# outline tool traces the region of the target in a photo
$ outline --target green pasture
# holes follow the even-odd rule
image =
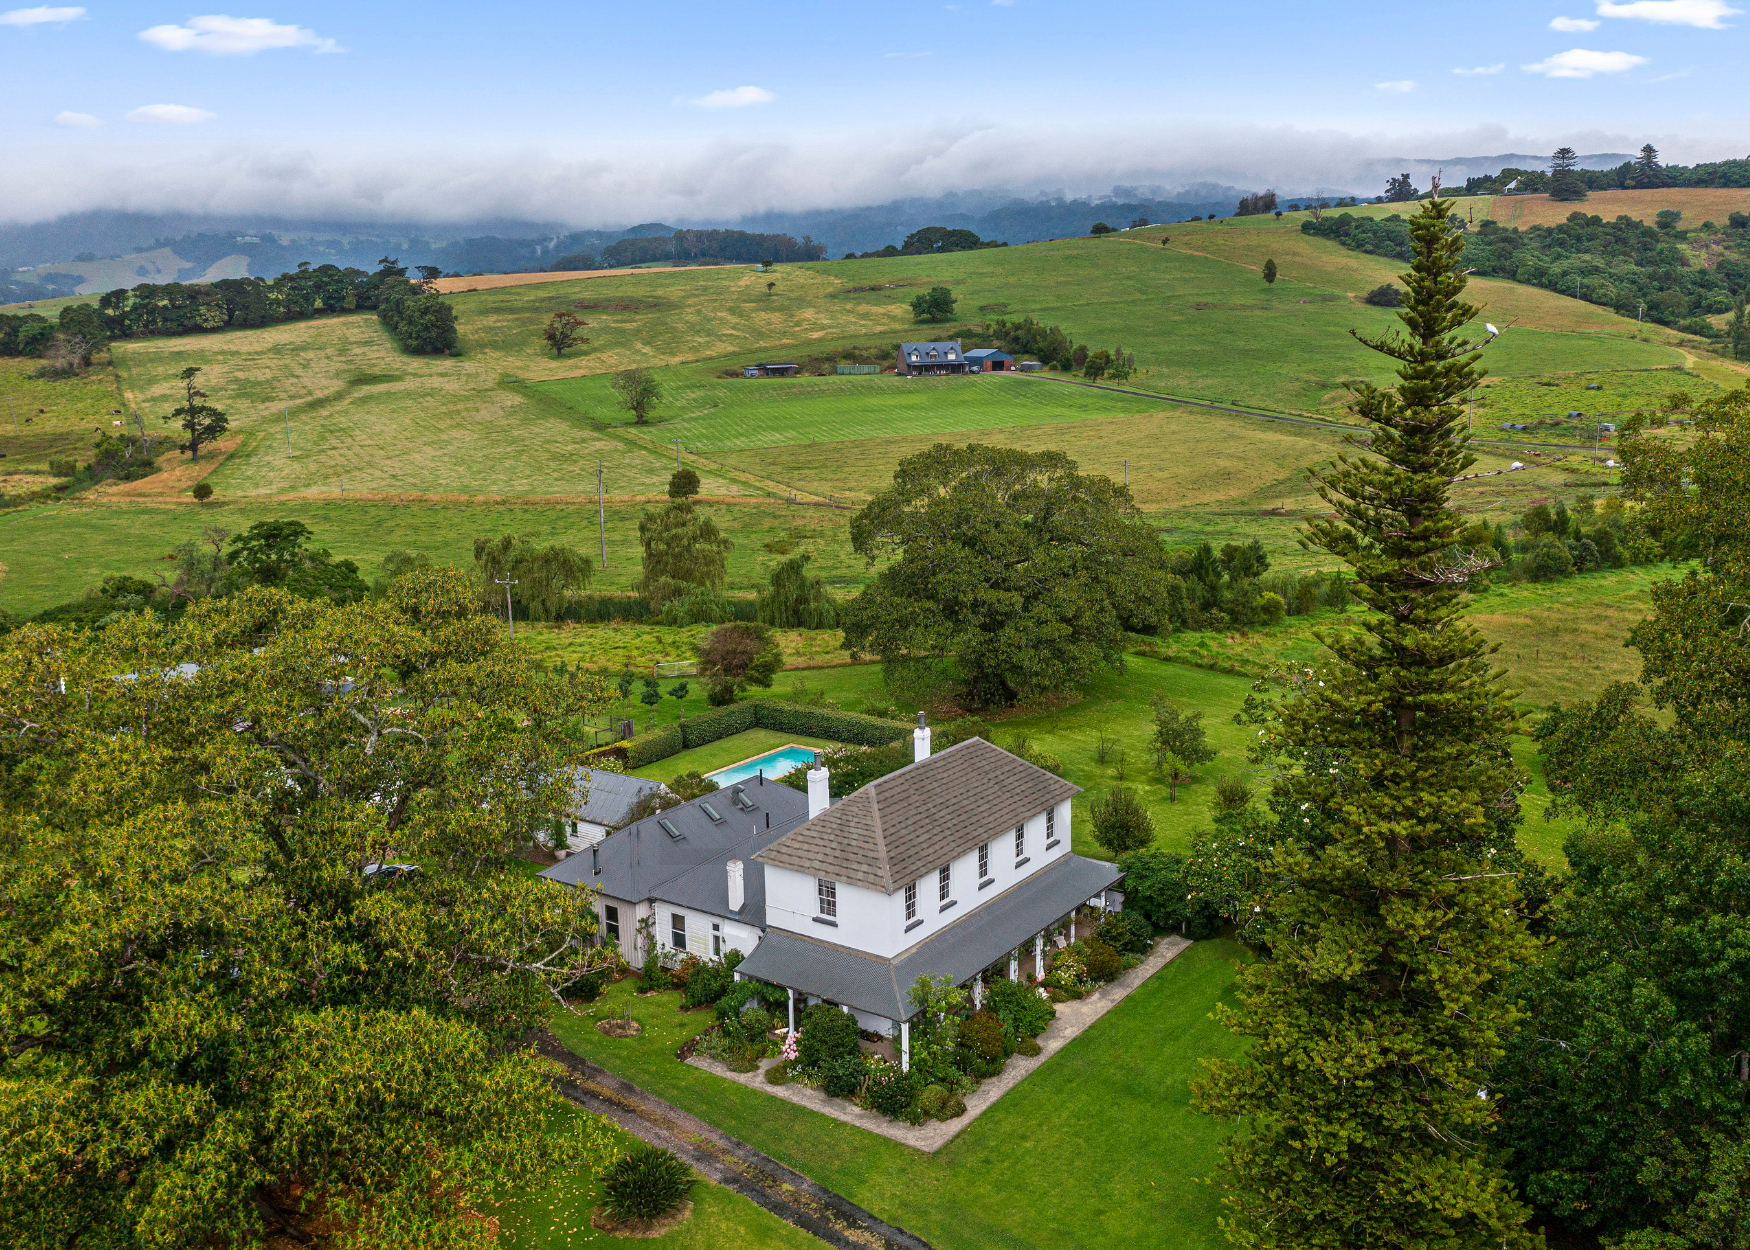
[[[1201,1058],[1236,1055],[1240,1042],[1209,1018],[1216,1002],[1229,1001],[1235,969],[1247,954],[1233,941],[1197,942],[1034,1072],[932,1156],[674,1060],[674,1050],[712,1018],[677,1011],[678,994],[632,999],[630,980],[611,987],[593,1012],[628,1006],[645,1031],[635,1039],[607,1039],[593,1029],[594,1016],[560,1016],[553,1029],[570,1049],[716,1126],[943,1250],[1174,1246],[1194,1250],[1222,1245],[1215,1223],[1219,1194],[1199,1181],[1211,1173],[1225,1124],[1191,1112],[1189,1088]]]
[[[685,449],[709,454],[784,446],[821,453],[819,444],[892,435],[950,435],[1000,427],[1028,427],[1152,412],[1173,406],[1164,401],[1084,388],[1043,385],[1024,376],[999,374],[933,378],[884,375],[745,379],[701,378],[696,370],[663,370],[666,395],[657,413],[661,428],[649,431],[651,438],[681,441]],[[614,411],[607,377],[596,375],[545,383],[540,387],[579,411],[603,414]]]

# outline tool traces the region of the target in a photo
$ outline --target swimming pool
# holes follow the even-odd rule
[[[799,767],[812,764],[814,751],[809,748],[791,744],[745,761],[708,774],[709,778],[725,788],[735,783],[754,777],[762,771],[769,778],[779,777]]]

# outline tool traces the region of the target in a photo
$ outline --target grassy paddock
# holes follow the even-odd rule
[[[677,994],[630,999],[631,981],[611,987],[598,1011],[626,1003],[645,1029],[638,1039],[608,1039],[594,1032],[593,1018],[559,1019],[554,1029],[571,1049],[712,1123],[943,1250],[1099,1246],[1117,1250],[1167,1245],[1195,1250],[1222,1244],[1215,1223],[1218,1194],[1196,1181],[1211,1172],[1224,1124],[1191,1113],[1188,1086],[1202,1058],[1238,1054],[1238,1041],[1208,1017],[1216,1002],[1229,998],[1235,966],[1246,954],[1236,942],[1216,941],[1195,944],[1002,1098],[942,1150],[931,1156],[675,1061],[674,1049],[710,1017],[676,1012]]]

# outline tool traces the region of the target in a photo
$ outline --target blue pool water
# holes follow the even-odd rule
[[[797,767],[812,764],[814,750],[798,746],[786,746],[739,764],[707,774],[723,788],[754,777],[763,770],[767,778],[774,778],[784,775]]]

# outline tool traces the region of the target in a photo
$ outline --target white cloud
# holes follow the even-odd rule
[[[1412,80],[1398,80],[1382,82],[1375,84],[1377,90],[1394,93],[1407,93],[1413,90],[1417,84]]]
[[[1597,0],[1596,13],[1602,17],[1638,19],[1661,24],[1683,25],[1706,29],[1725,29],[1723,18],[1742,14],[1742,10],[1730,7],[1724,0],[1630,0],[1624,3],[1614,3],[1610,0]]]
[[[172,104],[153,104],[134,109],[126,115],[126,121],[148,123],[191,124],[208,120],[217,115],[212,112],[188,106]]]
[[[211,55],[250,55],[264,50],[307,47],[319,52],[333,52],[341,50],[334,40],[318,36],[315,32],[293,25],[276,23],[268,18],[239,18],[218,14],[190,17],[186,25],[159,25],[140,32],[138,38],[168,51],[196,50]]]
[[[82,7],[59,7],[39,6],[0,13],[0,25],[26,27],[43,24],[62,24],[86,17],[86,10]]]
[[[1556,31],[1571,33],[1589,32],[1598,28],[1601,23],[1595,19],[1577,18],[1558,16],[1550,21],[1549,28]]]
[[[1613,52],[1573,49],[1548,57],[1544,61],[1521,66],[1526,72],[1540,73],[1553,78],[1589,78],[1595,74],[1624,72],[1647,62],[1646,57],[1619,51]]]
[[[69,127],[89,127],[101,125],[101,119],[89,114],[69,111],[62,111],[53,119],[57,125]]]
[[[1483,75],[1492,75],[1501,73],[1506,68],[1505,63],[1498,63],[1493,65],[1466,68],[1462,67],[1455,67],[1453,73],[1466,76]]]
[[[715,91],[699,98],[685,101],[700,107],[716,109],[744,107],[773,101],[776,97],[774,93],[764,88],[750,85]]]

